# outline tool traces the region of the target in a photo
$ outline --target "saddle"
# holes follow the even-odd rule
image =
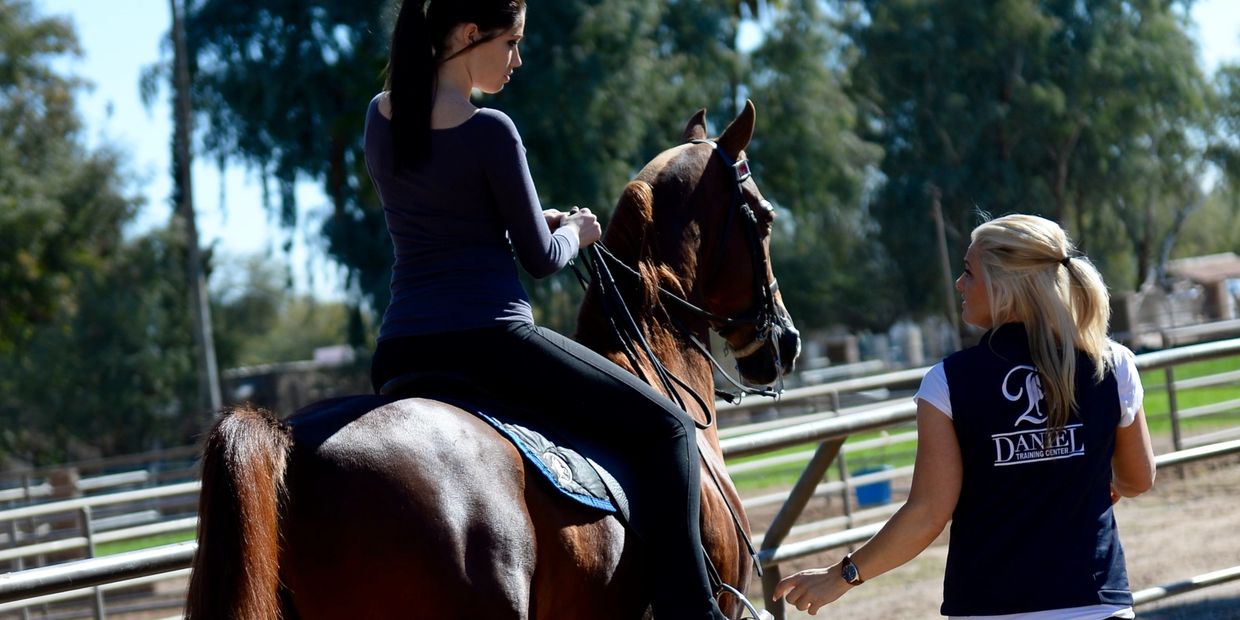
[[[627,523],[629,519],[629,503],[624,491],[614,476],[590,457],[570,445],[569,441],[549,428],[535,428],[525,422],[515,422],[514,418],[529,419],[535,416],[513,414],[516,408],[480,391],[477,385],[463,375],[435,372],[412,372],[389,380],[380,388],[380,394],[397,399],[414,398],[428,398],[449,404],[468,412],[489,424],[503,437],[513,444],[526,462],[560,495],[585,506],[616,516]]]

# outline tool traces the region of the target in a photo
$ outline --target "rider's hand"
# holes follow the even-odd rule
[[[542,212],[550,231],[553,232],[563,224],[564,218],[568,215],[556,209],[547,209]]]
[[[573,226],[577,231],[580,249],[587,247],[596,241],[601,237],[601,226],[598,222],[597,217],[587,208],[575,209],[562,219],[561,226]]]

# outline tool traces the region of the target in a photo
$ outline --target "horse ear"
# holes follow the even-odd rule
[[[749,145],[753,135],[756,111],[752,101],[747,100],[745,107],[741,112],[724,131],[718,141],[721,148],[734,158]]]
[[[685,128],[683,134],[683,141],[688,142],[695,140],[702,140],[707,138],[706,127],[706,109],[704,108],[696,112],[691,118]]]

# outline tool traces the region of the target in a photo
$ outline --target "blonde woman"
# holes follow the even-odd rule
[[[834,566],[803,571],[782,580],[773,595],[811,614],[860,584],[907,562],[927,547],[952,520],[941,613],[949,617],[1015,620],[1077,620],[1134,617],[1124,558],[1112,509],[1119,496],[1133,497],[1151,488],[1155,474],[1154,458],[1142,404],[1143,393],[1131,351],[1105,337],[1110,306],[1104,282],[1091,262],[1076,251],[1062,228],[1053,221],[1030,215],[1008,215],[976,227],[956,287],[963,297],[963,319],[987,331],[977,345],[948,357],[928,372],[915,398],[918,404],[918,447],[910,498],[873,539]]]

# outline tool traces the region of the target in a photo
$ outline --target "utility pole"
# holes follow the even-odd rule
[[[174,70],[173,74],[175,131],[173,143],[175,208],[174,221],[179,219],[186,236],[187,258],[186,272],[194,327],[194,336],[198,358],[200,404],[216,415],[222,407],[222,402],[212,329],[210,309],[202,263],[193,198],[191,168],[191,143],[192,134],[189,71],[181,0],[170,0],[173,24]]]
[[[943,277],[945,304],[948,318],[952,326],[952,338],[954,349],[958,351],[961,347],[960,324],[956,310],[954,288],[954,280],[949,258],[944,221],[940,202],[941,190],[935,185],[931,185],[929,189],[932,214],[935,224],[938,248]]]

